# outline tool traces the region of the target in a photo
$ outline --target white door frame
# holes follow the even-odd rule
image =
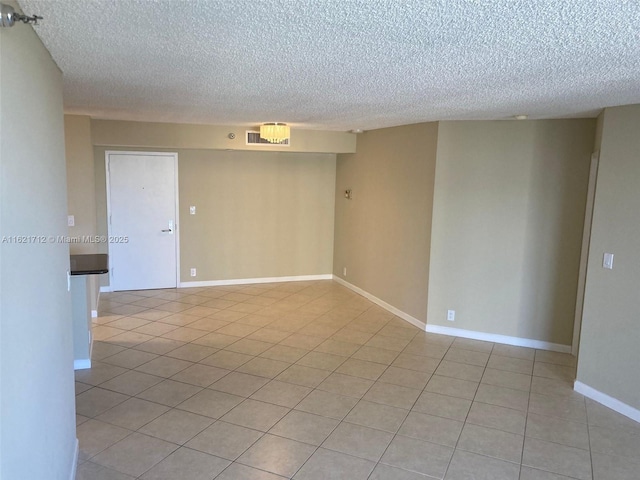
[[[110,220],[111,216],[110,181],[109,158],[109,154],[132,155],[159,156],[171,157],[174,159],[175,195],[175,221],[174,225],[176,265],[176,288],[180,287],[180,256],[179,203],[178,161],[178,152],[154,152],[138,151],[116,150],[106,150],[105,155],[106,187],[107,203],[107,240],[111,235],[111,224]],[[112,272],[110,268],[109,273],[109,291],[112,291],[113,284],[112,277]],[[107,241],[108,248],[110,243]]]

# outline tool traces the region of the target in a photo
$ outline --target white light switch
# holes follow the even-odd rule
[[[603,260],[603,268],[609,269],[613,269],[613,265],[614,255],[613,253],[604,253]]]
[[[74,215],[68,215],[68,226],[71,227],[75,225],[75,220]]]
[[[190,206],[189,210],[191,215],[195,215],[196,213],[196,206]]]

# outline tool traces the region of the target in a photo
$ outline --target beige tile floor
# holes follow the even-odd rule
[[[80,442],[78,480],[217,480],[334,479],[559,480],[566,479],[625,480],[640,479],[640,425],[572,391],[575,359],[568,355],[425,333],[332,281],[126,292],[103,294],[94,328],[93,369],[76,372],[78,438]]]

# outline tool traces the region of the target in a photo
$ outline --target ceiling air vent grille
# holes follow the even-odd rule
[[[265,139],[262,138],[259,131],[246,131],[246,145],[259,145],[268,147],[270,146],[274,147],[278,147],[289,146],[289,139],[285,139],[285,140],[279,143],[271,143]]]

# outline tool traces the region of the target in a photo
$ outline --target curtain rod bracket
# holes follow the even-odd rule
[[[20,21],[25,24],[38,25],[38,20],[42,20],[43,17],[36,15],[29,16],[20,13],[16,13],[14,8],[12,6],[0,3],[0,27],[12,27],[15,23]]]

